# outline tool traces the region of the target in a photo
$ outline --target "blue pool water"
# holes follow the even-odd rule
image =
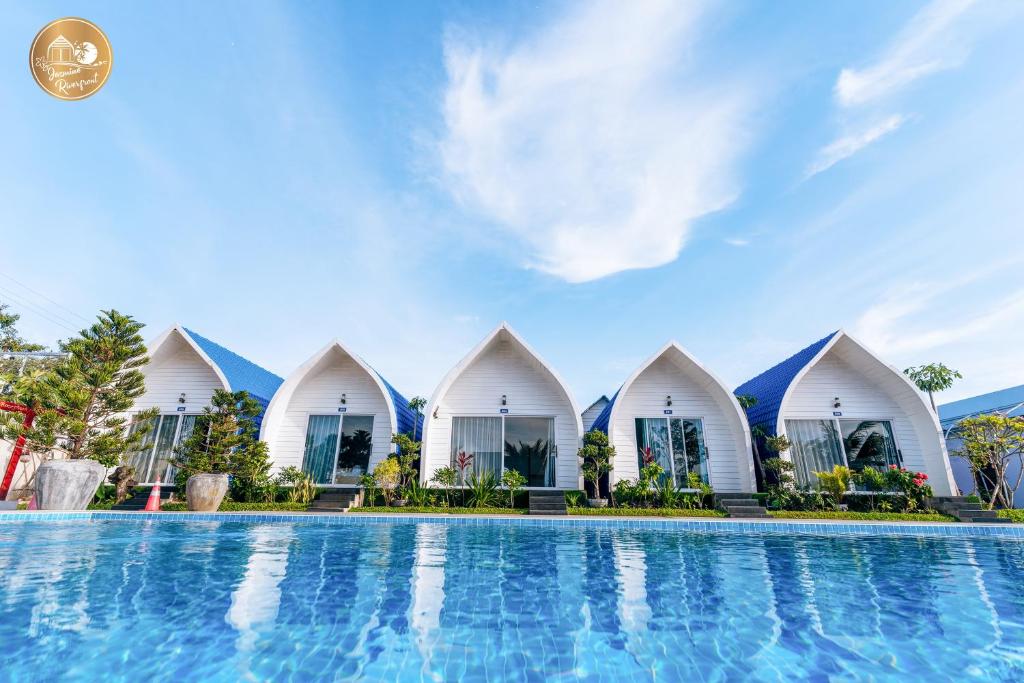
[[[1024,542],[1020,539],[874,536],[827,536],[604,527],[354,521],[337,525],[244,521],[125,521],[97,520],[0,523],[0,639],[4,652],[1,679],[19,681],[88,680],[120,681],[351,680],[394,681],[674,681],[907,680],[1022,680],[1024,671]]]

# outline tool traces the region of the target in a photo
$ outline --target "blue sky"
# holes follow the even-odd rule
[[[1022,229],[1024,174],[1024,4],[1007,2],[651,2],[639,3],[116,3],[52,2],[3,4],[0,32],[0,297],[22,314],[23,332],[46,343],[67,336],[100,308],[116,307],[146,321],[150,337],[177,320],[284,376],[334,336],[362,355],[405,393],[429,395],[446,371],[498,322],[507,320],[567,379],[582,406],[610,391],[668,339],[676,339],[733,386],[834,329],[845,328],[899,367],[941,360],[966,374],[946,400],[1023,383],[1024,297]],[[40,91],[24,64],[31,39],[43,25],[60,16],[83,16],[104,28],[114,49],[114,70],[104,90],[82,102],[61,102]]]

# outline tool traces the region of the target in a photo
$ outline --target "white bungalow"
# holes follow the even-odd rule
[[[756,490],[749,430],[744,413],[731,391],[711,372],[676,342],[669,342],[633,372],[596,419],[592,428],[605,432],[616,451],[610,485],[620,480],[637,478],[647,448],[678,488],[689,488],[689,474],[696,473],[717,492],[751,492]]]
[[[817,482],[814,472],[831,470],[834,465],[845,465],[856,471],[868,466],[879,469],[894,465],[926,473],[936,496],[951,496],[956,489],[938,418],[930,408],[926,399],[903,373],[883,361],[859,342],[841,330],[825,337],[737,388],[736,395],[752,395],[758,402],[747,411],[750,425],[762,427],[767,434],[785,434],[793,444],[789,452],[782,456],[794,462],[797,481],[802,485],[815,486]]]
[[[578,489],[581,482],[577,455],[582,433],[580,412],[570,391],[555,371],[536,354],[506,323],[502,323],[449,372],[437,388],[427,408],[424,430],[422,480],[426,484],[438,468],[456,465],[460,452],[472,457],[472,469],[478,473],[491,472],[500,478],[505,469],[514,469],[526,476],[528,488]]]
[[[408,406],[408,401],[356,354],[352,353],[335,339],[315,354],[286,379],[271,401],[262,424],[261,439],[267,442],[274,471],[290,466],[300,467],[319,484],[327,487],[358,485],[360,476],[371,470],[395,450],[390,438],[394,433],[412,433],[417,419]]]
[[[157,337],[148,347],[150,362],[141,369],[145,376],[146,392],[134,405],[133,413],[157,407],[160,412],[140,451],[130,455],[129,462],[135,466],[137,479],[142,483],[154,483],[157,477],[166,483],[174,476],[169,465],[174,450],[192,431],[197,416],[208,406],[215,390],[246,391],[265,407],[281,383],[281,378],[208,339],[177,324]]]

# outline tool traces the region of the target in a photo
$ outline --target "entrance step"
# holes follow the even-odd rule
[[[558,515],[567,515],[567,508],[565,500],[565,495],[563,491],[530,491],[528,495],[529,497],[529,514]]]
[[[727,513],[728,517],[743,518],[769,518],[766,509],[760,505],[759,501],[750,494],[734,493],[720,494],[716,496],[716,503],[717,507]]]
[[[137,487],[133,490],[133,494],[120,503],[111,507],[111,511],[143,511],[148,501],[152,487],[149,486],[145,487]],[[174,485],[170,486],[162,485],[160,492],[161,503],[167,502],[175,490]]]
[[[309,509],[311,511],[318,511],[343,512],[356,505],[361,492],[357,489],[329,489],[321,492],[311,503]]]
[[[953,516],[962,522],[1000,524],[1011,523],[1011,520],[997,516],[997,511],[984,509],[978,502],[968,502],[965,496],[931,498],[931,505],[940,511]]]

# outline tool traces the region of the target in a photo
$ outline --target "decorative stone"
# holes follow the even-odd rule
[[[216,512],[227,493],[229,480],[227,474],[198,474],[189,478],[186,484],[186,493],[187,503],[189,511],[206,512]]]
[[[106,468],[96,461],[87,459],[77,460],[49,460],[42,463],[35,474],[35,493],[37,510],[85,510],[94,497],[106,474]]]

